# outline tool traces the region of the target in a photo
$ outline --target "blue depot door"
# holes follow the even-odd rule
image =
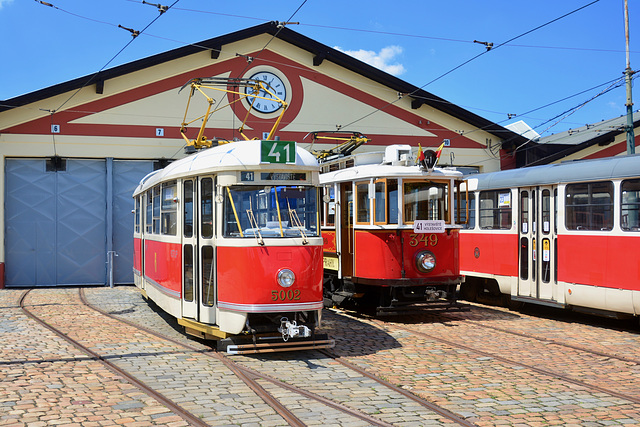
[[[115,283],[132,283],[132,240],[131,193],[141,178],[153,169],[153,161],[115,161],[111,159],[90,160],[78,159],[7,159],[5,166],[6,181],[5,216],[5,282],[7,286],[96,285],[110,283],[110,254],[113,254],[113,277]]]

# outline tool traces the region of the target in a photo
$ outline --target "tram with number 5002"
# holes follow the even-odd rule
[[[466,279],[460,290],[464,299],[489,303],[508,304],[515,308],[522,303],[532,303],[610,316],[640,316],[640,266],[638,249],[640,245],[640,155],[629,155],[600,159],[573,161],[469,176],[466,181],[470,207],[469,225],[461,233],[461,269]]]
[[[334,341],[316,332],[321,320],[322,300],[322,241],[319,224],[318,196],[319,170],[316,158],[293,141],[249,140],[216,144],[198,150],[197,144],[208,140],[202,136],[204,122],[195,143],[185,137],[195,153],[146,176],[134,192],[134,281],[144,294],[178,321],[187,333],[201,338],[218,340],[218,349],[233,353],[251,353],[333,347]],[[263,82],[233,80],[233,85],[245,84],[258,89],[249,93],[256,97],[259,89],[268,90]],[[197,80],[193,83],[199,91],[209,83],[205,80]]]
[[[319,157],[321,166],[320,182],[324,189],[324,209],[322,217],[322,230],[324,241],[325,305],[362,310],[374,309],[377,315],[397,314],[426,309],[462,310],[468,308],[456,302],[456,289],[462,278],[459,272],[458,241],[460,225],[456,224],[453,213],[456,190],[462,182],[462,173],[451,169],[435,167],[439,152],[420,150],[417,165],[409,145],[387,146],[384,153],[362,153],[352,156],[353,149],[369,140],[365,136],[355,133],[335,149],[314,153]]]

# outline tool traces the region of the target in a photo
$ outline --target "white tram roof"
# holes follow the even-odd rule
[[[325,184],[333,182],[341,182],[375,178],[420,178],[441,179],[462,178],[462,172],[451,169],[441,168],[436,167],[431,171],[425,170],[416,165],[408,166],[384,164],[377,164],[375,165],[364,165],[348,167],[344,169],[322,173],[320,175],[320,183]]]
[[[352,161],[353,166],[347,166],[343,168],[326,172],[320,174],[320,183],[340,182],[364,179],[394,177],[446,179],[457,178],[462,178],[463,173],[452,168],[441,168],[435,167],[430,171],[424,170],[416,164],[411,152],[411,147],[407,145],[393,145],[386,147],[385,152],[366,152],[340,158],[326,162],[321,166],[336,164],[338,168]]]
[[[180,178],[223,171],[242,170],[253,170],[267,168],[273,170],[288,170],[319,171],[317,159],[308,151],[296,145],[296,162],[288,164],[282,163],[274,163],[270,164],[261,162],[261,140],[242,141],[232,142],[205,149],[179,160],[173,162],[164,168],[150,173],[143,178],[134,192],[134,195],[144,191],[164,181]]]
[[[596,181],[617,178],[635,177],[640,176],[640,154],[636,155],[626,155],[600,159],[578,160],[554,164],[530,167],[473,175],[467,178],[468,190],[482,190],[556,184],[561,183]]]

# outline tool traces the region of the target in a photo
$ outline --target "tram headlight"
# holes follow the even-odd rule
[[[289,269],[282,269],[278,271],[277,276],[277,281],[279,285],[286,288],[291,286],[294,284],[295,280],[295,274]]]
[[[422,251],[416,254],[415,260],[416,266],[419,271],[426,273],[431,272],[435,268],[436,264],[436,257],[432,252],[428,251]]]

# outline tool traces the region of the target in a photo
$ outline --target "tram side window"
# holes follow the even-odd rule
[[[542,230],[544,234],[549,234],[550,230],[551,222],[551,194],[549,190],[546,189],[542,191],[542,205],[541,207],[542,211]]]
[[[428,181],[415,181],[411,182],[404,182],[403,189],[404,223],[410,223],[419,220],[443,220],[449,223],[449,188],[448,183],[443,183]]]
[[[375,190],[374,203],[374,223],[379,224],[383,224],[387,222],[387,213],[386,204],[387,200],[386,193],[386,180],[377,180],[374,185]]]
[[[621,226],[624,231],[640,231],[640,179],[634,179],[632,180],[627,180],[622,182],[621,189]]]
[[[150,235],[153,231],[153,190],[151,189],[146,192],[146,200],[145,223],[145,232]]]
[[[201,229],[202,237],[207,238],[213,237],[213,183],[212,178],[205,178],[201,180]]]
[[[466,216],[467,214],[467,200],[461,195],[458,189],[458,196],[454,201],[455,213],[456,219],[456,224],[462,225],[464,229],[475,229],[475,219],[476,215],[475,210],[476,203],[475,202],[475,194],[471,192],[468,193],[468,220]],[[460,205],[458,210],[458,204]]]
[[[202,271],[201,284],[202,288],[201,292],[202,298],[202,304],[209,307],[213,306],[215,301],[215,291],[214,268],[215,266],[213,262],[213,246],[203,246],[201,250]]]
[[[160,189],[159,185],[152,188],[153,194],[153,234],[160,234],[160,216],[161,208]]]
[[[529,231],[529,191],[520,191],[520,232],[526,235]]]
[[[193,237],[193,181],[189,180],[184,182],[183,195],[184,200],[183,213],[183,219],[184,223],[183,226],[184,233],[184,237]]]
[[[374,220],[375,224],[398,224],[398,184],[396,179],[381,179],[375,181],[374,186],[375,190],[374,203]]]
[[[388,216],[388,224],[398,224],[399,211],[398,206],[398,198],[399,194],[398,189],[398,183],[396,179],[387,179]]]
[[[177,227],[177,204],[175,200],[177,196],[176,191],[176,180],[162,184],[161,222],[161,230],[163,235],[176,235]]]
[[[496,190],[492,191],[484,191],[480,192],[479,205],[479,218],[480,228],[485,229],[511,229],[512,214],[511,199],[511,194],[510,190]]]
[[[356,183],[356,223],[365,224],[369,224],[370,220],[369,195],[368,188],[370,183],[366,182]]]
[[[613,227],[613,184],[607,181],[590,183],[568,184],[566,187],[566,216],[565,220],[567,229],[578,230],[611,230]]]
[[[323,217],[321,220],[325,225],[330,226],[335,226],[335,190],[333,186],[324,187],[324,194],[326,198],[328,195],[328,202],[324,204],[321,213]]]
[[[140,196],[135,197],[135,218],[134,222],[135,228],[135,233],[140,233],[140,223],[141,207],[141,203]]]

